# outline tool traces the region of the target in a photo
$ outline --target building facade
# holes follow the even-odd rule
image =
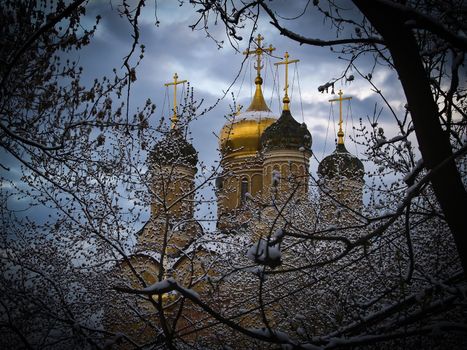
[[[260,324],[265,314],[276,312],[273,305],[262,311],[255,309],[256,300],[245,301],[244,295],[256,295],[257,279],[265,268],[280,269],[283,260],[302,259],[315,248],[299,237],[318,225],[340,222],[348,216],[353,218],[362,208],[363,164],[346,150],[343,141],[343,133],[340,128],[336,151],[324,159],[318,169],[321,198],[317,201],[310,198],[310,158],[312,154],[312,137],[305,123],[298,123],[291,114],[287,78],[282,110],[279,116],[273,113],[265,102],[262,89],[261,55],[273,49],[262,47],[258,36],[256,51],[252,51],[257,57],[257,75],[254,80],[255,92],[249,107],[244,111],[238,111],[220,130],[220,153],[222,170],[216,181],[217,207],[217,230],[212,233],[203,233],[194,216],[196,167],[198,159],[196,150],[185,138],[183,129],[178,127],[175,105],[172,129],[155,145],[149,161],[152,205],[150,219],[138,234],[134,253],[131,258],[118,264],[115,274],[128,277],[129,284],[135,288],[145,287],[168,278],[175,278],[187,288],[194,290],[218,312],[228,317],[238,302],[239,296],[253,311],[237,319],[238,324],[250,328]],[[219,332],[225,336],[229,332],[221,325],[212,327],[208,333],[202,329],[214,319],[196,305],[173,293],[146,299],[130,307],[164,314],[175,327],[169,331],[178,332],[186,341],[212,345]],[[160,326],[156,317],[152,326],[135,317],[121,317],[114,312],[106,314],[108,324],[119,324],[108,320],[126,320],[126,331],[143,340],[155,339]],[[259,265],[259,269],[244,268],[234,278],[227,273],[235,266],[247,266],[253,263]],[[287,74],[288,56],[287,52],[284,61]],[[350,214],[340,215],[341,210],[348,210]],[[296,307],[305,308],[297,299]],[[122,304],[120,312],[130,306]]]

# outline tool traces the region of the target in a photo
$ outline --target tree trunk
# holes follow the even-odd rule
[[[364,0],[352,0],[384,39],[389,50],[406,96],[420,150],[426,167],[429,171],[453,154],[448,134],[442,129],[437,106],[433,98],[428,77],[421,60],[418,45],[412,32],[405,24],[404,13],[381,2]],[[431,181],[433,189],[454,238],[464,272],[464,275],[467,279],[467,194],[460,175],[454,161],[450,161],[435,173]]]

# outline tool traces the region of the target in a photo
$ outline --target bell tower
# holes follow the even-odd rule
[[[309,159],[311,156],[311,135],[304,123],[301,124],[294,119],[290,111],[290,99],[288,95],[288,68],[289,64],[299,62],[298,58],[290,61],[288,51],[284,56],[284,61],[276,63],[274,65],[284,65],[285,69],[285,82],[282,113],[279,119],[273,124],[266,129],[261,138],[262,150],[264,158],[263,167],[263,201],[266,203],[273,201],[283,202],[294,191],[293,198],[307,199],[308,187],[308,177]]]
[[[223,127],[220,133],[220,143],[222,174],[217,180],[218,228],[225,231],[232,229],[248,219],[250,213],[244,208],[248,197],[257,197],[261,195],[263,186],[262,161],[260,154],[260,139],[265,129],[277,120],[265,102],[262,90],[263,79],[260,72],[264,66],[263,61],[263,55],[271,53],[276,48],[263,46],[263,37],[259,34],[253,42],[256,48],[252,50],[245,50],[244,55],[256,55],[255,67],[256,72],[255,83],[255,93],[249,106],[245,112],[238,111]]]
[[[320,211],[324,221],[329,223],[342,222],[350,219],[355,216],[355,212],[359,212],[362,208],[363,204],[364,168],[363,163],[355,156],[348,152],[344,143],[344,133],[342,127],[343,122],[342,115],[342,101],[351,99],[351,97],[343,97],[343,93],[340,89],[337,99],[328,100],[331,102],[339,101],[339,129],[337,135],[337,143],[335,151],[321,161],[318,167],[318,172],[320,187]]]
[[[194,206],[195,186],[194,182],[198,157],[197,152],[193,146],[186,140],[184,127],[180,123],[177,111],[177,85],[184,83],[187,80],[178,80],[178,76],[175,72],[173,81],[164,85],[174,87],[174,103],[170,129],[155,145],[149,157],[149,163],[152,199],[150,220],[141,233],[138,242],[139,250],[165,251],[169,254],[182,248],[195,236],[194,223]]]

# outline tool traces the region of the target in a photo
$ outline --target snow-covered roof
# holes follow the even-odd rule
[[[245,120],[254,120],[259,121],[268,118],[276,119],[279,117],[270,111],[244,111],[246,112],[242,112],[236,116],[234,118],[233,122],[236,123]]]

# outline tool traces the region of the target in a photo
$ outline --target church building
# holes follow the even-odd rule
[[[263,56],[271,53],[275,48],[261,45],[263,39],[259,34],[255,41],[256,49],[244,51],[246,55],[255,55],[255,91],[250,104],[243,112],[240,108],[223,126],[219,134],[221,172],[216,178],[217,212],[217,230],[211,233],[204,233],[194,214],[198,153],[186,138],[186,132],[178,123],[177,106],[175,100],[171,128],[154,147],[148,162],[150,171],[152,204],[150,219],[138,234],[134,252],[129,259],[118,263],[115,274],[127,276],[130,285],[136,288],[143,288],[168,278],[174,278],[182,285],[199,293],[202,300],[208,300],[219,313],[227,312],[230,304],[235,303],[234,290],[241,294],[258,287],[246,277],[252,271],[246,269],[238,279],[224,278],[220,284],[213,283],[235,260],[246,266],[254,262],[263,268],[280,269],[282,261],[309,254],[311,248],[297,241],[312,225],[324,225],[352,219],[362,208],[363,177],[364,171],[362,162],[346,150],[342,126],[342,93],[339,91],[340,114],[338,138],[335,151],[320,162],[317,173],[320,180],[311,183],[310,160],[312,156],[312,137],[305,123],[300,123],[293,117],[290,108],[288,73],[289,64],[298,62],[285,53],[284,60],[275,64],[285,68],[285,83],[282,109],[280,115],[271,111],[263,96],[263,79],[261,75]],[[206,314],[195,305],[183,300],[173,292],[130,304],[123,304],[105,317],[112,329],[123,323],[127,325],[125,330],[142,339],[154,337],[155,328],[145,322],[143,315],[164,311],[168,319],[178,317],[174,331],[187,334],[186,339],[194,340],[203,330],[198,331],[192,320],[206,319]],[[251,312],[248,317],[237,321],[242,325],[254,326],[261,317]],[[310,185],[319,188],[319,201],[310,196]],[[128,307],[139,310],[139,317],[128,317]],[[174,90],[182,82],[175,73],[173,84]],[[295,236],[291,235],[289,243],[285,242],[287,232],[296,232]],[[290,249],[282,249],[288,244]]]

